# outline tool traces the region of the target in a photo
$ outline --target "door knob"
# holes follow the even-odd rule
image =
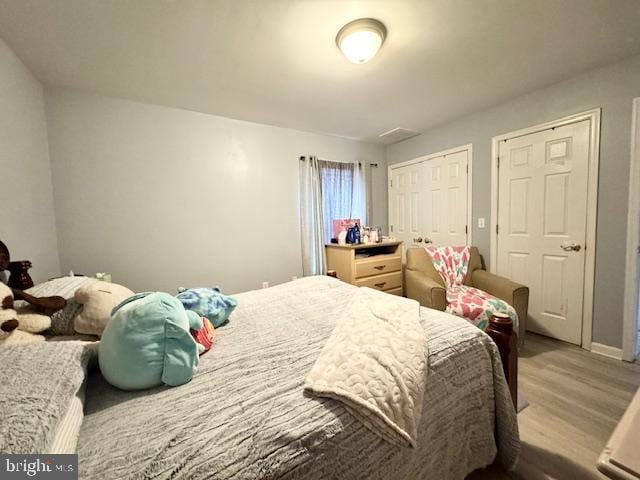
[[[433,243],[432,242],[432,240],[426,237],[424,239],[424,243],[429,244]]]
[[[581,245],[574,243],[564,243],[566,244],[562,244],[561,247],[564,251],[573,251],[577,252],[581,250]]]
[[[420,243],[424,240],[423,239],[422,237],[418,237],[413,239],[414,243]]]

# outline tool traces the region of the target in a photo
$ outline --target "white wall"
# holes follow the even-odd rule
[[[600,161],[593,330],[593,341],[616,347],[621,347],[622,330],[625,254],[631,131],[632,99],[640,95],[640,55],[625,61],[583,74],[561,83],[539,90],[484,111],[473,114],[426,132],[419,136],[389,147],[386,153],[387,163],[392,164],[430,153],[469,143],[473,143],[473,239],[489,264],[490,226],[491,157],[491,140],[494,136],[598,107],[602,107],[600,154]],[[487,218],[485,229],[479,229],[476,222],[479,217]]]
[[[177,286],[199,286],[220,285],[227,293],[259,288],[263,280],[278,284],[301,274],[300,237],[298,219],[298,156],[313,154],[325,159],[376,162],[373,223],[386,224],[386,171],[383,147],[349,140],[234,120],[210,115],[63,90],[51,90],[46,93],[47,114],[61,260],[64,269],[89,274],[99,271],[112,272],[114,282],[120,282],[135,290],[164,290],[173,293]]]
[[[32,261],[34,266],[30,273],[36,282],[58,275],[60,270],[58,254],[46,125],[42,87],[4,42],[0,39],[0,205],[0,238],[10,250],[13,260],[27,259]]]

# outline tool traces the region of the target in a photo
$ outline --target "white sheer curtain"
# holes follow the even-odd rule
[[[331,242],[332,232],[332,223],[333,219],[358,218],[363,224],[367,223],[367,211],[366,170],[364,164],[319,160],[315,157],[302,157],[300,162],[302,243],[303,275],[317,275],[325,273],[325,265],[324,244]]]
[[[317,157],[300,157],[300,203],[301,237],[303,276],[325,274],[325,261],[322,194],[320,170]]]
[[[324,220],[324,239],[327,244],[331,241],[332,233],[332,223],[334,219],[341,219],[350,218],[359,219],[365,225],[367,221],[366,215],[367,211],[366,206],[365,169],[360,163],[353,163],[339,162],[320,160],[319,164],[321,176],[322,197]]]

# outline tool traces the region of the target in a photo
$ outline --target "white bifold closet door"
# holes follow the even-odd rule
[[[467,150],[434,158],[424,162],[425,174],[426,207],[424,213],[424,229],[423,242],[430,242],[438,246],[458,246],[467,244],[467,187],[468,177],[467,173],[468,153]]]
[[[391,167],[391,178],[389,196],[390,234],[403,241],[405,247],[420,246],[430,243],[437,245],[466,245],[468,236],[467,214],[468,202],[468,149],[453,153],[429,157],[424,160],[398,167]]]

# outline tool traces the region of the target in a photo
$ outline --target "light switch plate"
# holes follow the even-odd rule
[[[478,218],[478,228],[485,228],[485,218]]]

